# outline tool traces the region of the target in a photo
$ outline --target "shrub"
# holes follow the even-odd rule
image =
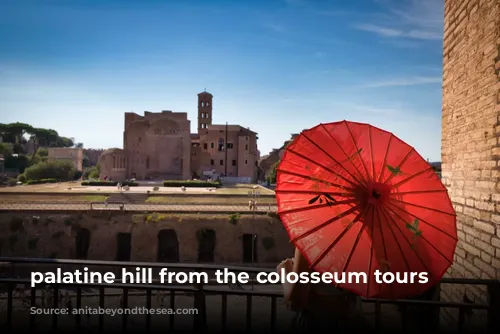
[[[26,181],[26,178],[24,174],[19,174],[18,177],[18,181],[19,181],[23,183],[27,182]]]
[[[10,178],[7,181],[7,185],[11,187],[16,186],[18,181],[16,180],[18,179]]]
[[[78,170],[75,171],[74,180],[77,180],[81,178],[83,174],[83,172]]]
[[[74,179],[75,174],[76,170],[72,163],[64,161],[49,161],[47,162],[41,162],[25,169],[24,174],[27,180],[55,179],[61,181],[69,181]]]
[[[86,169],[83,176],[85,177],[83,178],[95,179],[99,179],[100,174],[99,167],[100,166],[93,166],[91,167]]]
[[[221,185],[220,181],[213,181],[191,180],[167,180],[163,181],[163,186],[166,187],[197,187],[201,188],[210,187],[215,187],[217,188],[221,186]]]
[[[119,182],[115,181],[84,181],[80,184],[83,186],[117,186]],[[138,183],[134,182],[124,182],[123,181],[122,186],[128,186],[132,187],[134,186],[138,186]]]
[[[53,183],[57,183],[57,180],[53,178],[48,178],[50,179],[31,180],[26,181],[26,184],[30,185],[37,184]]]

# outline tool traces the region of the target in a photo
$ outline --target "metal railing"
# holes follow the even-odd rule
[[[87,202],[29,202],[10,202],[4,201],[0,203],[0,211],[80,211],[95,210],[118,211],[128,211],[137,212],[141,211],[158,212],[184,212],[233,213],[237,212],[242,213],[252,213],[253,211],[251,206],[247,204],[170,204],[144,203],[136,204],[125,203]],[[270,204],[259,204],[255,209],[255,213],[277,212],[277,206]]]
[[[42,271],[40,266],[71,267],[94,267],[104,269],[122,267],[136,267],[161,269],[166,267],[170,270],[184,271],[213,272],[226,268],[232,272],[246,272],[250,275],[255,275],[259,272],[270,272],[275,269],[235,266],[207,265],[171,263],[155,263],[71,260],[16,258],[0,258],[3,268],[11,272],[0,279],[0,292],[4,291],[6,302],[3,312],[5,315],[0,320],[0,329],[3,323],[7,330],[15,329],[14,316],[15,299],[22,299],[27,307],[40,307],[40,302],[47,307],[58,308],[63,304],[62,291],[73,291],[70,300],[76,299],[76,309],[82,308],[82,301],[86,298],[98,298],[98,307],[105,308],[107,298],[120,297],[119,308],[126,309],[131,307],[131,298],[138,295],[146,298],[142,306],[148,309],[153,308],[153,297],[170,296],[170,309],[176,309],[176,297],[183,296],[190,298],[192,307],[197,310],[193,315],[192,328],[202,330],[208,328],[207,314],[213,310],[214,303],[207,304],[207,298],[220,297],[221,312],[220,317],[220,331],[225,331],[227,327],[229,305],[228,296],[238,296],[245,299],[245,328],[250,331],[253,327],[253,311],[254,301],[260,302],[256,310],[268,310],[266,313],[268,329],[272,331],[277,330],[278,299],[282,298],[282,292],[279,285],[272,291],[248,290],[244,287],[216,286],[209,284],[160,284],[156,281],[152,284],[125,284],[119,279],[114,284],[77,284],[73,283],[53,284],[37,287],[31,287],[29,278],[16,277],[16,269],[20,266],[37,266],[37,271]],[[466,319],[471,310],[486,310],[488,318],[487,327],[494,332],[498,332],[499,306],[500,301],[499,294],[500,282],[496,280],[466,279],[452,279],[444,278],[440,284],[484,285],[488,287],[490,304],[460,303],[435,300],[399,300],[361,299],[362,303],[374,305],[374,314],[373,329],[382,331],[382,307],[388,305],[397,305],[400,309],[402,330],[405,330],[416,325],[411,323],[411,316],[417,309],[421,309],[417,323],[427,325],[430,331],[436,330],[440,310],[445,308],[458,310],[458,332],[465,332]],[[120,325],[123,332],[128,329],[130,315],[123,311]],[[74,316],[74,328],[78,330],[85,329],[81,314]],[[50,319],[52,329],[58,330],[60,314],[51,314]],[[151,314],[147,313],[141,329],[152,330]],[[37,314],[30,314],[28,324],[31,329],[37,329]],[[170,314],[168,326],[172,331],[176,328],[176,314]],[[97,324],[99,331],[104,329],[105,318],[103,314],[99,314]],[[263,306],[261,298],[267,300],[267,307]],[[97,293],[88,293],[88,288]],[[40,295],[46,295],[45,301]],[[118,294],[114,291],[119,290]]]

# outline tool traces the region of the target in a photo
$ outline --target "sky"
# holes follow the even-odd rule
[[[23,122],[35,126],[55,129],[62,136],[73,137],[87,148],[123,147],[124,112],[162,111],[187,112],[191,121],[192,132],[196,132],[197,94],[205,90],[213,94],[213,124],[238,124],[258,132],[261,155],[281,146],[291,135],[318,124],[346,120],[369,123],[391,132],[415,148],[426,159],[440,162],[443,13],[443,0],[209,0],[1,0],[0,5],[0,123]]]

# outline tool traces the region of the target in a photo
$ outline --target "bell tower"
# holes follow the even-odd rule
[[[212,125],[212,113],[213,109],[212,107],[213,95],[205,91],[198,94],[198,130],[197,128],[198,133],[208,128],[208,125]]]

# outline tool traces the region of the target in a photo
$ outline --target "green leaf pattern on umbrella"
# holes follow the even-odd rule
[[[397,176],[401,174],[403,174],[399,166],[395,167],[391,166],[392,165],[387,165],[388,170],[390,171],[393,176]]]
[[[419,221],[420,220],[416,219],[411,223],[406,223],[406,228],[408,228],[413,234],[412,238],[412,242],[411,247],[414,248],[415,246],[415,241],[422,235],[422,231],[419,228]]]
[[[388,261],[383,259],[379,259],[378,262],[380,266],[380,268],[379,270],[384,273],[386,272],[390,272],[390,265],[392,265]]]

